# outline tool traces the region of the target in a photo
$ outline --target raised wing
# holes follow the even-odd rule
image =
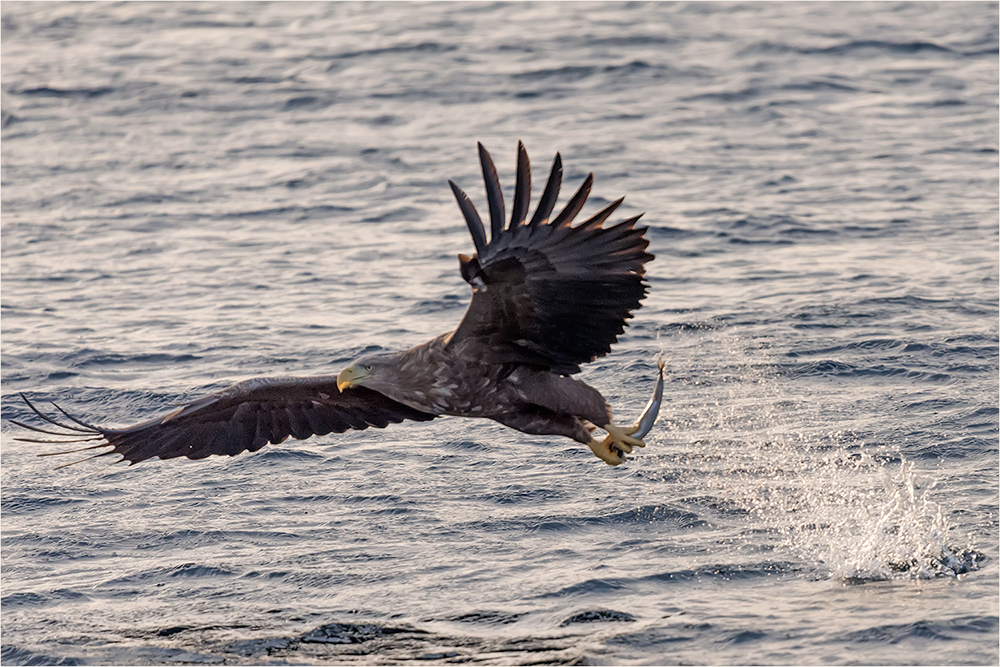
[[[463,278],[473,286],[474,294],[464,318],[449,340],[449,346],[474,337],[483,340],[487,361],[526,363],[564,374],[577,373],[581,365],[609,352],[649,288],[643,281],[644,264],[654,258],[647,251],[646,227],[635,228],[639,215],[605,228],[603,224],[624,200],[620,198],[580,224],[571,225],[586,201],[594,178],[591,173],[556,218],[549,220],[558,197],[562,174],[561,157],[557,154],[534,216],[526,222],[530,199],[530,165],[524,146],[519,141],[516,184],[510,224],[505,226],[503,198],[497,173],[489,154],[480,143],[479,148],[491,216],[492,239],[487,243],[484,226],[470,199],[458,186],[450,182],[478,250],[474,256],[459,255]]]
[[[311,378],[262,378],[245,381],[198,399],[163,416],[128,428],[116,429],[98,427],[75,418],[53,404],[69,422],[61,422],[43,414],[22,393],[22,397],[33,412],[48,423],[45,429],[10,420],[25,429],[60,437],[54,440],[16,438],[23,441],[47,443],[98,442],[78,449],[41,454],[45,456],[64,454],[111,447],[88,458],[117,454],[132,464],[156,457],[163,459],[182,457],[201,459],[213,455],[236,455],[244,451],[257,451],[268,443],[277,444],[291,436],[296,439],[373,427],[381,428],[404,420],[427,421],[436,416],[413,409],[372,390],[360,387],[338,390],[335,376]]]

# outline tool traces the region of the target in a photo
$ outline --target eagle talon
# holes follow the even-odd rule
[[[627,460],[623,451],[616,444],[612,443],[606,439],[602,441],[591,440],[588,445],[595,455],[609,465],[616,466]]]
[[[608,444],[611,448],[622,451],[626,453],[632,453],[633,449],[632,445],[626,442],[621,442],[615,441],[611,435],[609,435],[604,438],[604,443]]]
[[[640,438],[630,436],[638,430],[638,426],[628,427],[620,427],[608,422],[603,428],[609,434],[604,440],[612,440],[628,452],[631,452],[632,447],[645,447],[645,442]]]

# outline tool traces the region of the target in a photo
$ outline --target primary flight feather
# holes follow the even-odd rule
[[[117,453],[131,464],[152,458],[202,458],[257,450],[267,444],[353,429],[380,428],[405,420],[426,421],[442,415],[488,418],[528,434],[567,436],[590,447],[594,454],[611,465],[620,464],[652,424],[646,415],[641,432],[612,423],[610,408],[597,390],[572,377],[582,365],[608,353],[645,295],[644,265],[654,257],[646,252],[645,227],[635,227],[639,215],[606,227],[605,223],[623,199],[616,200],[580,224],[572,224],[587,200],[594,179],[591,173],[557,216],[551,220],[562,180],[562,163],[558,153],[534,214],[527,220],[530,204],[530,165],[524,146],[518,142],[516,181],[509,224],[497,171],[487,150],[478,144],[490,216],[490,236],[469,197],[453,182],[449,181],[473,239],[474,255],[459,255],[461,276],[472,286],[472,299],[458,328],[406,351],[362,357],[336,376],[252,379],[203,397],[165,415],[125,429],[104,428],[76,419],[57,406],[63,422],[44,414],[24,397],[31,410],[48,424],[42,427],[13,422],[26,429],[60,437],[56,440],[18,438],[33,442],[82,443],[80,448],[46,455],[102,449],[94,457]],[[600,441],[591,435],[598,427],[608,432]]]

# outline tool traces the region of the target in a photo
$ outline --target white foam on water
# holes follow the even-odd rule
[[[841,457],[833,457],[813,474],[803,475],[799,510],[779,518],[787,522],[784,530],[788,545],[806,559],[822,564],[832,578],[852,581],[898,579],[925,579],[943,576],[955,576],[978,568],[976,551],[954,546],[959,541],[937,499],[941,492],[936,481],[919,473],[914,463],[900,457],[898,463],[874,457],[865,451],[846,461]],[[962,541],[971,542],[972,535]]]
[[[744,508],[751,524],[746,543],[760,543],[762,531],[774,533],[774,551],[805,562],[808,572],[847,581],[952,577],[977,569],[983,556],[974,550],[974,535],[958,535],[943,507],[948,490],[901,452],[905,444],[870,442],[845,427],[845,414],[857,425],[857,408],[846,409],[841,402],[858,400],[853,388],[833,387],[822,395],[796,395],[795,379],[780,375],[767,345],[722,331],[707,334],[699,340],[707,355],[726,356],[728,364],[707,374],[723,375],[707,396],[692,397],[692,415],[671,425],[676,434],[690,433],[690,459],[709,478],[708,485],[720,489],[734,505]],[[873,419],[879,407],[872,403]]]

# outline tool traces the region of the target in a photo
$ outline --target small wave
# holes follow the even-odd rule
[[[49,665],[56,666],[81,665],[87,664],[77,658],[67,657],[55,657],[47,654],[37,653],[27,649],[12,645],[3,645],[0,649],[0,661],[5,665]]]
[[[58,88],[46,86],[10,91],[10,94],[34,97],[77,98],[91,98],[100,97],[115,92],[116,89],[111,87],[94,87],[90,88],[86,87],[76,88]]]
[[[540,594],[534,597],[541,599],[566,597],[580,595],[603,594],[618,591],[625,587],[630,580],[624,579],[611,579],[595,578],[567,586],[555,591]]]
[[[238,641],[232,644],[228,647],[229,651],[238,655],[248,657],[262,655],[270,655],[275,652],[281,652],[297,649],[298,643],[295,638],[277,637],[270,638],[262,638]]]
[[[233,571],[223,568],[193,563],[186,563],[171,567],[159,567],[112,578],[104,582],[104,586],[118,586],[152,580],[157,580],[167,578],[182,578],[191,577],[195,578],[206,577],[227,577],[236,575]]]
[[[664,225],[650,225],[647,235],[654,237],[661,237],[675,239],[680,237],[701,235],[701,233],[690,230]]]
[[[317,463],[323,461],[327,458],[324,454],[306,449],[295,448],[294,444],[290,446],[271,445],[256,453],[253,458],[243,457],[239,462],[256,467],[266,467],[268,462],[283,461],[291,462],[300,461],[304,463]]]
[[[607,524],[614,524],[618,523],[629,524],[635,523],[640,524],[671,523],[682,529],[687,529],[707,527],[709,524],[695,513],[685,510],[656,505],[648,505],[591,519],[586,523]]]
[[[334,104],[335,100],[331,97],[326,96],[304,95],[289,98],[285,102],[282,108],[283,111],[289,111],[303,109],[315,111],[324,109]]]
[[[832,90],[844,92],[856,92],[860,89],[850,85],[822,79],[814,79],[806,81],[793,82],[780,86],[781,90],[809,91],[828,90]]]
[[[387,47],[346,52],[329,56],[330,60],[362,58],[390,54],[438,54],[452,52],[460,48],[455,44],[445,44],[438,42],[431,41],[424,42],[394,45]]]
[[[175,355],[163,353],[148,353],[131,355],[119,354],[111,354],[88,348],[84,348],[61,357],[63,362],[68,362],[72,368],[88,368],[94,366],[112,366],[123,365],[130,366],[134,364],[181,364],[201,360],[201,356],[188,354]]]
[[[725,643],[740,644],[756,641],[766,638],[769,635],[765,632],[753,630],[744,630],[736,632],[721,640]]]
[[[372,621],[360,623],[334,622],[317,627],[300,635],[243,640],[228,644],[225,652],[246,657],[268,656],[272,659],[289,660],[296,664],[304,662],[328,664],[354,662],[358,656],[376,655],[394,662],[419,661],[430,664],[480,662],[485,654],[500,664],[580,664],[581,655],[565,655],[570,648],[562,637],[542,638],[517,636],[509,637],[443,636],[405,624],[390,625]],[[451,619],[461,622],[480,622],[477,613],[471,613]]]
[[[482,624],[495,625],[509,625],[517,622],[526,616],[526,613],[512,613],[497,611],[477,611],[462,614],[445,619],[452,622]]]
[[[952,381],[952,375],[945,373],[915,370],[904,367],[890,366],[879,364],[872,366],[858,366],[831,359],[826,359],[818,361],[798,364],[785,364],[780,367],[787,376],[793,378],[817,376],[852,377],[862,378],[869,377],[904,377],[908,379],[938,384],[946,383]]]
[[[565,497],[565,493],[555,490],[543,488],[526,488],[518,486],[499,491],[490,496],[490,500],[499,504],[527,504],[532,505],[541,502],[547,502]]]
[[[956,53],[953,49],[928,41],[895,42],[882,40],[853,40],[843,43],[826,47],[801,47],[794,50],[805,55],[813,54],[830,55],[843,55],[863,50],[867,51],[874,50],[886,52],[892,54],[913,54],[923,52]]]
[[[663,572],[636,578],[593,578],[552,591],[536,595],[536,599],[544,599],[608,594],[632,587],[641,582],[650,582],[658,584],[682,584],[694,581],[714,580],[729,581],[754,579],[799,571],[799,566],[790,562],[779,561],[744,564],[725,564],[709,565],[691,569]]]
[[[28,606],[39,606],[43,604],[47,601],[46,597],[36,593],[30,592],[24,592],[22,593],[16,593],[4,596],[0,600],[0,607],[6,608]]]
[[[509,78],[519,82],[545,82],[575,83],[598,75],[615,80],[636,76],[658,79],[673,76],[685,76],[685,72],[666,65],[652,64],[643,60],[633,60],[622,64],[599,66],[589,66],[571,65],[555,68],[546,68],[513,73]],[[536,93],[541,94],[542,90]]]
[[[193,629],[193,626],[171,626],[169,627],[159,629],[156,633],[156,637],[168,637]]]
[[[187,529],[163,533],[147,534],[140,536],[141,540],[135,545],[135,549],[157,549],[168,543],[180,544],[191,543],[230,543],[235,540],[245,539],[250,541],[257,540],[277,540],[294,539],[297,535],[290,533],[278,531],[211,530],[205,531]]]
[[[354,118],[354,122],[375,127],[384,127],[401,126],[410,122],[398,115],[388,114],[382,114],[377,116],[361,116]]]
[[[244,76],[242,77],[236,77],[228,80],[232,83],[239,84],[279,84],[287,79],[280,77],[254,76]]]
[[[515,73],[510,75],[511,79],[523,81],[539,81],[547,79],[554,79],[565,82],[569,82],[578,81],[591,76],[599,70],[596,66],[565,66],[558,68],[551,68]]]
[[[440,298],[432,299],[426,299],[416,302],[407,309],[407,313],[417,315],[431,314],[446,311],[451,311],[466,306],[468,299],[467,295],[447,294]]]
[[[399,222],[412,222],[421,220],[425,217],[426,212],[416,208],[407,206],[396,207],[379,214],[366,217],[360,221],[366,223]]]
[[[796,351],[794,350],[787,353],[786,356],[794,358],[802,356],[819,355],[825,355],[846,350],[889,350],[898,348],[907,345],[904,341],[893,338],[876,338],[830,346]]]
[[[681,101],[688,102],[702,101],[719,102],[738,102],[745,101],[757,98],[763,93],[762,89],[755,87],[748,87],[738,90],[724,90],[716,91],[683,97]]]
[[[727,238],[727,242],[732,244],[755,245],[792,245],[794,242],[788,239],[756,239],[734,236],[724,232],[720,232],[717,236]]]
[[[201,565],[194,563],[187,563],[182,565],[172,568],[166,572],[167,576],[174,577],[205,577],[232,576],[234,573],[230,570],[223,568],[211,566]]]
[[[924,52],[946,53],[960,55],[978,55],[978,51],[964,52],[932,42],[918,40],[897,42],[885,40],[852,40],[823,47],[803,46],[765,40],[750,45],[740,50],[738,55],[743,56],[762,54],[784,54],[789,53],[805,55],[848,55],[860,51],[881,51],[888,54],[914,54]],[[995,47],[992,52],[996,53]]]
[[[994,616],[988,617],[962,617],[946,621],[935,621],[923,620],[911,623],[899,624],[887,624],[850,632],[841,635],[838,639],[852,643],[875,642],[886,644],[897,644],[908,639],[925,639],[952,641],[959,638],[959,635],[967,633],[984,634],[995,634],[998,626],[998,618]]]
[[[110,208],[121,208],[128,207],[135,204],[162,204],[172,202],[181,202],[187,200],[183,197],[162,193],[143,193],[128,197],[107,202],[102,204],[103,207]]]
[[[463,440],[447,440],[440,444],[441,446],[447,449],[453,449],[463,451],[486,451],[492,449],[491,445],[487,443],[473,440],[461,439]]]
[[[398,627],[381,625],[373,623],[356,624],[344,623],[331,623],[316,628],[303,634],[299,640],[303,643],[348,644],[362,643],[390,635],[407,634],[417,634],[424,635],[429,633],[410,627]]]
[[[5,513],[21,514],[44,510],[52,507],[66,505],[77,504],[85,501],[79,498],[74,498],[43,496],[17,496],[5,496],[0,504],[0,510]]]
[[[781,561],[744,564],[723,564],[706,566],[692,569],[665,572],[647,576],[643,580],[663,583],[681,583],[711,579],[717,579],[728,581],[753,579],[798,571],[799,567],[793,563]]]
[[[573,615],[561,622],[559,627],[567,627],[574,624],[615,622],[616,623],[628,622],[629,623],[638,621],[632,614],[611,610],[588,610]]]
[[[254,21],[230,21],[214,20],[196,19],[181,22],[180,26],[187,29],[198,28],[220,29],[231,28],[249,28],[254,26]]]
[[[325,219],[337,215],[355,212],[355,207],[328,205],[319,205],[310,207],[302,207],[297,210],[297,214],[294,219],[297,222],[320,219]]]
[[[71,600],[76,601],[89,599],[85,594],[69,589],[58,589],[42,594],[31,592],[14,593],[3,597],[0,601],[0,607],[6,608],[11,607],[15,607],[30,606],[34,607],[52,603],[60,603]]]
[[[280,580],[289,576],[290,572],[283,570],[276,571],[267,571],[269,572],[252,571],[244,573],[240,578],[249,579],[258,579],[256,578],[271,580]]]
[[[619,35],[603,37],[593,36],[588,36],[583,39],[584,44],[591,46],[618,46],[625,47],[648,46],[663,46],[677,43],[676,39],[660,34],[648,34],[644,35],[634,34],[632,35]]]

